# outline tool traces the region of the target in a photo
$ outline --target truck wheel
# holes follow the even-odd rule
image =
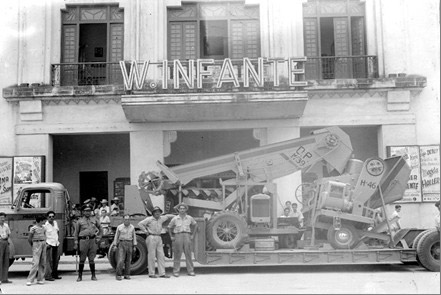
[[[148,263],[147,254],[148,253],[146,245],[145,239],[140,236],[136,236],[137,240],[136,250],[132,253],[131,270],[131,275],[138,275],[143,273],[147,267]],[[117,247],[110,247],[108,254],[108,258],[112,268],[116,270],[117,264]]]
[[[356,244],[359,240],[359,233],[353,225],[347,224],[342,224],[339,230],[334,229],[332,226],[328,229],[327,238],[333,248],[338,249],[352,249]]]
[[[247,235],[246,231],[247,227],[246,222],[237,214],[233,212],[221,212],[210,219],[209,223],[207,225],[207,238],[210,245],[215,249],[238,249],[242,247],[246,241]]]
[[[440,232],[436,230],[428,230],[420,239],[417,245],[417,255],[419,263],[428,270],[440,272]]]
[[[429,229],[427,230],[426,230],[418,234],[415,238],[412,243],[412,248],[415,249],[416,249],[419,242],[423,235],[427,233],[428,231],[433,230],[437,230],[435,229]]]

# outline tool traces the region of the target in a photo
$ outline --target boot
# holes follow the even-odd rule
[[[97,281],[97,279],[95,275],[95,263],[91,263],[89,264],[92,276],[91,275],[91,280],[96,281]]]
[[[84,263],[80,263],[79,266],[78,275],[77,282],[83,281],[82,280],[82,275],[84,268]]]

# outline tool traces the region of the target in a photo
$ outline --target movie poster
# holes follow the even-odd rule
[[[13,164],[13,158],[11,157],[0,157],[0,206],[5,205],[11,205],[12,203],[12,186]]]
[[[403,199],[396,202],[421,202],[422,200],[421,180],[420,159],[420,154],[418,146],[390,146],[389,149],[389,156],[404,156],[407,163],[411,169],[411,173],[407,184],[407,188],[404,193]]]
[[[45,160],[44,156],[26,156],[22,157],[14,157],[13,160],[13,202],[18,195],[20,190],[28,184],[33,184],[43,182],[45,181],[45,177],[44,173],[45,169],[44,164],[45,164]]]
[[[440,145],[431,145],[429,146],[420,146],[421,170],[421,178],[423,198],[423,202],[434,202],[440,200]]]

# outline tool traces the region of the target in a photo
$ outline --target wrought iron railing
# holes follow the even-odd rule
[[[347,79],[370,78],[378,78],[378,61],[377,56],[371,56],[366,55],[362,56],[343,56],[307,57],[305,69],[306,80],[338,79]]]
[[[123,84],[123,80],[119,64],[118,62],[89,62],[85,63],[74,63],[52,64],[51,74],[52,86],[65,86],[98,85],[108,85]]]

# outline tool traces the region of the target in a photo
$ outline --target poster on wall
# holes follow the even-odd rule
[[[45,181],[45,177],[44,173],[45,169],[45,156],[24,156],[20,157],[13,157],[13,202],[19,193],[19,191],[29,184],[33,184],[43,182]]]
[[[434,202],[440,200],[440,145],[430,145],[428,146],[420,146],[421,170],[421,179],[423,199],[424,202]]]
[[[407,185],[407,189],[406,189],[402,200],[396,202],[421,202],[422,200],[421,180],[420,161],[420,154],[418,146],[390,146],[388,149],[388,156],[404,156],[407,163],[411,169],[411,173]]]
[[[13,164],[13,158],[11,157],[0,157],[0,206],[7,205],[9,205],[8,206],[12,204],[12,182],[13,168],[12,162]]]

